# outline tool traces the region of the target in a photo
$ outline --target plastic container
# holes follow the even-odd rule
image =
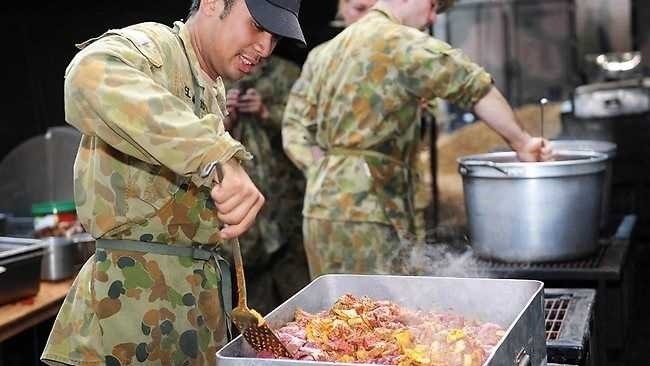
[[[31,212],[34,219],[34,232],[35,237],[61,236],[65,235],[65,230],[73,226],[77,221],[76,209],[74,201],[52,201],[37,203],[32,205]]]

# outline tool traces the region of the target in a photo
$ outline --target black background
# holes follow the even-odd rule
[[[191,0],[157,1],[147,0],[125,1],[26,1],[0,4],[2,41],[3,49],[0,57],[2,78],[2,120],[0,124],[0,158],[4,157],[11,149],[30,137],[44,133],[49,126],[65,125],[63,107],[63,76],[65,68],[76,52],[75,44],[100,34],[111,28],[118,28],[144,21],[155,21],[170,25],[176,20],[185,19]],[[311,48],[333,36],[338,30],[329,27],[329,22],[334,18],[336,10],[336,0],[303,0],[300,17],[309,46],[304,50],[287,43],[279,43],[276,53],[301,64]]]

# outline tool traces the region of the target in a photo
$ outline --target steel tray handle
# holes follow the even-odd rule
[[[471,167],[488,167],[496,170],[507,176],[511,175],[508,171],[501,168],[496,165],[496,163],[490,161],[472,160],[466,160],[459,163],[459,171],[462,175],[466,175],[472,172]]]
[[[531,360],[530,355],[524,350],[526,349],[522,349],[516,357],[514,364],[518,366],[531,366]]]

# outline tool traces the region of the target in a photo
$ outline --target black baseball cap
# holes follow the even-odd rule
[[[255,21],[266,30],[277,35],[295,40],[306,47],[306,42],[298,20],[300,4],[300,0],[245,0],[248,9]]]

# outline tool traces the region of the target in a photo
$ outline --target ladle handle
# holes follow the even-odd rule
[[[237,285],[237,299],[238,303],[237,307],[244,309],[248,309],[247,304],[247,295],[244,271],[243,261],[239,241],[237,237],[231,240]],[[217,179],[218,177],[219,182],[222,182],[224,177],[223,169],[220,163],[216,163],[214,167],[216,171]]]

